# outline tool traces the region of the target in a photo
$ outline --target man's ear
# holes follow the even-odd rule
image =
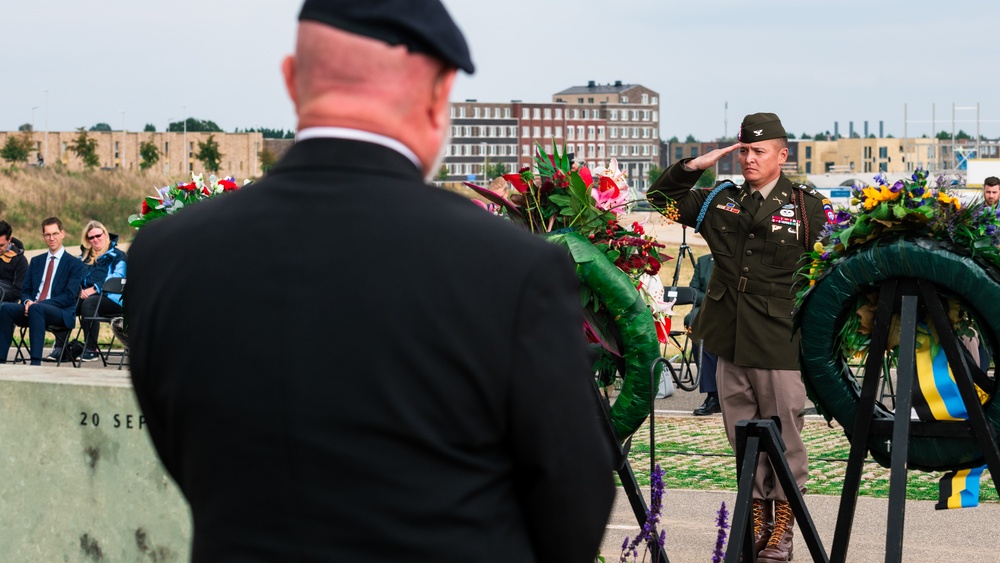
[[[282,62],[281,68],[284,79],[287,92],[294,105],[298,108],[298,95],[295,83],[297,67],[294,56],[288,54]]]
[[[436,130],[445,127],[448,121],[449,100],[450,94],[452,88],[457,74],[457,70],[453,68],[442,71],[442,72],[435,81],[432,92],[430,121]]]

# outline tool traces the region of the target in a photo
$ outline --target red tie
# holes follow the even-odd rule
[[[46,274],[42,289],[40,293],[38,301],[42,301],[46,299],[48,295],[49,290],[54,269],[54,262],[56,258],[55,256],[51,256],[51,258],[47,268]]]

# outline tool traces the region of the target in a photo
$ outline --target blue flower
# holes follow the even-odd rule
[[[879,186],[883,186],[888,185],[888,182],[886,176],[881,172],[874,176],[874,180],[876,181]]]
[[[889,188],[891,192],[897,193],[902,190],[905,186],[905,183],[901,180],[899,180],[895,183]]]

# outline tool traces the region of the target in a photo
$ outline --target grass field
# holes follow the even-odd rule
[[[736,460],[723,430],[721,418],[669,417],[657,417],[655,431],[655,459],[665,471],[665,482],[668,489],[736,490]],[[809,478],[807,485],[809,493],[840,496],[849,455],[850,445],[841,427],[835,424],[831,427],[821,421],[808,421],[804,426],[803,437],[809,456]],[[648,485],[650,460],[648,420],[634,435],[629,458],[640,485]],[[882,498],[888,498],[890,471],[868,458],[863,469],[859,495]],[[911,471],[907,474],[907,498],[913,500],[938,500],[938,482],[944,472]],[[988,470],[983,473],[980,502],[996,503],[1000,501]]]

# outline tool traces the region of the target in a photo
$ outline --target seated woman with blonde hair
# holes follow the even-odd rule
[[[83,318],[102,316],[107,317],[122,315],[121,294],[100,295],[104,284],[109,278],[126,276],[126,257],[125,252],[117,248],[118,235],[109,233],[106,227],[98,221],[90,221],[83,230],[80,259],[84,262],[87,273],[81,285],[78,311]],[[101,358],[97,348],[97,340],[99,332],[99,322],[83,322],[85,337],[84,351],[80,357],[81,361],[94,361]],[[54,350],[46,360],[55,361],[61,353],[65,340],[65,335],[60,334],[57,338]]]

